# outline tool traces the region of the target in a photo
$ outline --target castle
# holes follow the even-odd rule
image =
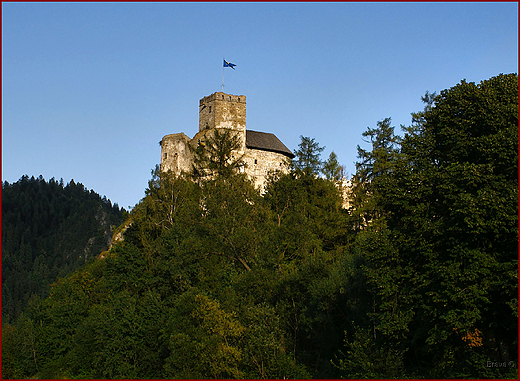
[[[199,132],[191,139],[183,133],[170,134],[163,137],[160,143],[161,147],[161,172],[170,170],[177,175],[183,172],[188,172],[192,169],[193,155],[189,146],[194,148],[205,140],[206,135],[217,129],[225,129],[233,131],[240,140],[240,147],[237,151],[237,155],[244,155],[243,160],[246,165],[244,171],[254,182],[256,187],[263,191],[267,174],[274,170],[289,171],[289,161],[295,156],[274,134],[249,130],[246,130],[246,97],[242,95],[234,95],[217,92],[203,98],[199,101]]]

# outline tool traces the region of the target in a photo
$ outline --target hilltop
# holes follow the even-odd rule
[[[116,232],[121,237],[104,255],[56,282],[47,298],[35,298],[14,324],[4,324],[2,332],[3,378],[78,378],[181,379],[392,378],[518,378],[518,372],[518,76],[514,74],[496,76],[478,84],[463,81],[439,94],[424,95],[425,109],[413,114],[413,125],[404,128],[404,137],[396,136],[389,117],[382,120],[362,134],[371,148],[358,148],[356,171],[352,179],[352,203],[345,209],[336,176],[342,171],[332,156],[324,165],[320,157],[321,147],[313,140],[304,136],[288,171],[269,171],[262,194],[237,160],[233,160],[226,134],[215,134],[213,142],[224,161],[202,155],[191,172],[174,173],[156,168],[140,203],[127,216]]]
[[[80,183],[76,183],[72,180],[64,186],[63,180],[57,181],[53,178],[46,182],[41,175],[37,178],[24,175],[16,183],[3,182],[2,187],[2,317],[4,321],[12,321],[18,317],[31,298],[48,296],[49,286],[59,278],[65,276],[83,266],[102,251],[108,249],[114,228],[122,222],[124,211],[93,191],[89,191]]]

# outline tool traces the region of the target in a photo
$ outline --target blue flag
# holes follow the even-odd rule
[[[225,60],[223,62],[223,67],[230,67],[234,70],[235,70],[234,67],[235,65],[236,67],[236,65]]]

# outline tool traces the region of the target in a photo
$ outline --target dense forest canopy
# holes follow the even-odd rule
[[[108,249],[114,228],[122,222],[123,212],[117,204],[113,205],[106,197],[101,197],[93,191],[88,191],[82,184],[71,181],[66,185],[52,178],[47,183],[42,176],[36,178],[25,175],[12,185],[5,181],[2,185],[2,320],[11,322],[20,314],[31,297],[44,297],[48,295],[49,285],[64,276],[84,265],[89,259],[97,256],[102,251]]]
[[[425,94],[425,110],[413,114],[413,125],[404,128],[402,137],[396,136],[388,117],[363,134],[371,148],[358,148],[359,161],[352,182],[352,208],[344,209],[338,182],[342,169],[333,154],[325,163],[320,158],[321,146],[313,139],[303,137],[290,173],[272,173],[263,196],[238,169],[241,163],[217,160],[201,156],[199,163],[212,161],[211,176],[201,176],[201,166],[183,177],[154,170],[144,198],[132,211],[117,231],[123,237],[106,255],[55,283],[48,298],[35,298],[14,324],[3,325],[3,376],[13,378],[509,378],[517,378],[518,270],[517,266],[518,216],[518,75],[512,74],[496,76],[479,84],[463,82],[438,94]],[[229,156],[230,139],[223,134],[214,138],[214,147],[221,157]]]

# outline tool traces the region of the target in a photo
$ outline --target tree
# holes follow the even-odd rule
[[[370,139],[364,141],[371,144],[371,150],[369,151],[357,145],[358,157],[361,161],[356,162],[356,172],[353,178],[353,198],[354,210],[353,215],[355,224],[358,229],[367,225],[370,221],[374,222],[384,215],[385,203],[392,198],[392,194],[395,190],[395,186],[393,178],[400,155],[400,138],[394,134],[394,127],[391,127],[391,118],[385,118],[384,120],[377,122],[377,128],[369,128],[361,135]]]
[[[227,262],[231,260],[245,270],[250,271],[258,250],[258,246],[261,240],[260,236],[263,231],[262,225],[265,217],[259,201],[260,196],[258,191],[250,180],[243,174],[236,174],[228,178],[218,178],[213,181],[208,181],[202,185],[202,218],[197,222],[197,226],[204,232],[204,236],[201,240],[204,244],[203,251],[205,255],[220,257]]]
[[[242,378],[242,373],[238,367],[242,354],[237,342],[244,329],[234,314],[222,310],[219,303],[203,294],[193,290],[182,295],[180,299],[170,326],[164,331],[168,335],[170,355],[166,360],[165,368],[167,376],[177,378]]]
[[[361,161],[356,163],[356,177],[360,182],[371,183],[378,178],[387,174],[391,171],[392,167],[395,162],[399,146],[399,138],[394,133],[394,127],[391,126],[391,118],[387,118],[377,123],[377,129],[369,128],[361,135],[370,139],[364,141],[371,144],[370,152],[357,145],[358,157]]]
[[[301,141],[298,150],[293,151],[296,157],[293,161],[293,167],[299,172],[309,176],[312,175],[317,175],[320,171],[322,167],[322,162],[320,159],[320,155],[325,147],[320,147],[314,138],[300,136]]]
[[[422,211],[413,218],[400,217],[400,223],[410,245],[408,261],[419,255],[425,258],[419,269],[425,276],[425,292],[429,297],[425,300],[424,315],[432,320],[426,336],[429,351],[425,356],[443,358],[456,347],[460,357],[472,358],[470,373],[478,366],[474,358],[477,353],[501,362],[517,356],[517,324],[517,304],[518,282],[516,277],[518,238],[518,79],[516,74],[497,76],[477,84],[464,81],[436,96],[433,108],[424,111],[424,122],[420,130],[410,130],[403,143],[403,151],[409,158],[411,170],[405,181],[419,188],[413,197],[404,197],[396,208],[411,213],[413,209]],[[418,238],[428,243],[418,250],[411,249]],[[484,337],[493,337],[489,342]]]
[[[280,174],[268,181],[263,200],[273,213],[274,223],[264,250],[272,254],[274,260],[265,268],[278,270],[267,279],[271,292],[265,294],[270,297],[259,300],[272,300],[286,332],[286,345],[294,355],[298,362],[305,364],[315,377],[332,377],[336,374],[328,361],[334,352],[341,344],[341,334],[344,330],[345,316],[336,301],[340,296],[345,274],[342,267],[347,244],[346,213],[342,207],[342,201],[338,189],[333,182],[314,176],[299,175],[294,173]]]
[[[352,342],[345,340],[347,349],[346,353],[341,352],[341,357],[334,364],[337,368],[341,370],[345,378],[360,379],[401,379],[406,378],[406,373],[403,361],[403,352],[395,348],[387,346],[383,346],[378,343],[369,329],[357,327]]]
[[[214,129],[211,134],[206,135],[204,141],[202,141],[195,147],[190,147],[194,156],[194,162],[192,168],[192,176],[196,179],[202,179],[209,178],[216,176],[227,178],[245,166],[243,159],[244,154],[239,154],[239,151],[242,147],[242,143],[238,134],[234,134],[232,130],[226,129],[222,130],[218,129]]]
[[[517,357],[517,317],[518,167],[518,79],[516,74],[496,76],[477,85],[464,81],[432,99],[428,96],[426,109],[414,117],[415,125],[407,128],[395,161],[393,151],[381,150],[385,145],[374,145],[372,152],[359,151],[366,159],[358,168],[357,179],[371,191],[362,193],[367,205],[378,212],[372,215],[373,221],[358,237],[357,244],[369,262],[365,272],[373,290],[376,304],[371,317],[380,345],[405,350],[404,360],[408,370],[414,370],[427,377],[499,377],[508,374],[506,369],[489,370],[482,365],[487,361],[507,361]],[[380,132],[374,134],[389,142]],[[373,161],[377,157],[390,160]]]
[[[337,156],[333,150],[330,154],[328,159],[323,164],[322,172],[325,176],[327,180],[338,182],[345,176],[344,171],[344,166],[340,165],[337,159]]]

